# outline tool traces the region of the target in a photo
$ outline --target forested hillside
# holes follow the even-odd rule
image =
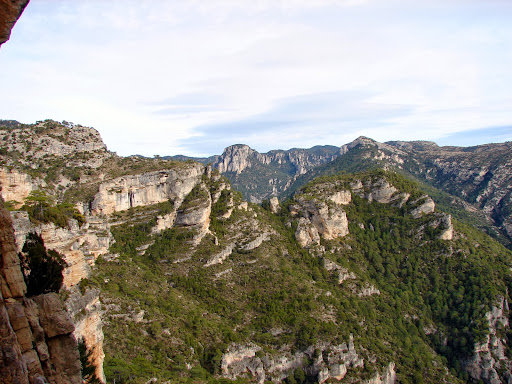
[[[111,249],[120,255],[113,261],[101,263],[90,283],[102,289],[102,300],[106,305],[106,373],[119,381],[154,376],[180,382],[217,382],[221,376],[244,381],[282,379],[288,382],[317,382],[323,367],[346,366],[343,382],[360,382],[386,372],[392,363],[399,382],[452,383],[469,379],[468,369],[477,343],[484,343],[492,331],[485,316],[493,308],[502,306],[510,284],[511,253],[487,236],[462,223],[449,221],[449,216],[422,208],[428,199],[415,185],[393,173],[371,172],[320,178],[304,187],[275,214],[254,205],[245,205],[237,193],[227,192],[212,207],[210,232],[198,245],[191,242],[195,234],[186,228],[172,228],[152,236],[150,229],[155,223],[143,218],[144,211],[128,211],[120,224],[111,228],[117,243]],[[318,231],[318,238],[302,248],[297,241],[305,219],[313,229],[323,219],[324,232]],[[336,211],[346,212],[348,234],[331,237],[326,229],[337,230],[339,222],[329,223]],[[340,205],[329,198],[343,191],[349,191],[350,203]],[[390,201],[368,197],[381,192],[383,188],[391,188]],[[496,336],[506,349],[506,330],[502,328]],[[345,343],[345,355],[333,353]],[[499,361],[502,370],[509,366],[507,359]],[[355,189],[359,181],[365,185],[359,190]],[[349,340],[353,345],[354,351],[348,351]],[[202,197],[194,196],[198,205]]]

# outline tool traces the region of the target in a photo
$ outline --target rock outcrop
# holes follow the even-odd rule
[[[396,205],[401,206],[408,200],[409,196],[405,193],[399,193],[399,191],[384,178],[378,178],[374,179],[370,177],[365,179],[355,181],[350,184],[351,190],[360,197],[366,199],[370,202],[374,201],[385,204],[395,203]]]
[[[485,316],[489,325],[489,333],[484,341],[475,345],[474,353],[473,357],[464,363],[465,369],[475,381],[481,380],[488,384],[504,384],[512,382],[512,361],[505,354],[507,341],[504,331],[509,328],[509,306],[507,300],[502,297],[498,302]]]
[[[319,343],[304,350],[293,353],[285,350],[271,355],[263,353],[262,348],[253,343],[247,344],[232,344],[222,356],[221,367],[222,376],[233,380],[245,376],[254,377],[258,383],[262,384],[266,381],[280,382],[294,373],[295,369],[300,369],[311,378],[316,379],[318,383],[323,383],[329,380],[341,381],[351,369],[364,367],[364,359],[357,353],[351,336],[348,344],[333,345],[326,343]],[[394,384],[397,376],[394,370],[395,364],[391,362],[386,368],[382,376],[378,372],[374,378],[366,383],[370,384]]]
[[[4,43],[9,40],[12,29],[19,18],[23,12],[25,8],[29,2],[29,0],[0,0],[0,46]]]
[[[201,192],[198,197],[187,202],[186,206],[180,206],[177,211],[176,219],[174,225],[180,227],[186,227],[195,231],[194,237],[192,241],[195,245],[199,244],[201,240],[209,231],[210,216],[212,205],[212,201],[211,196],[205,184],[203,183],[198,185]],[[179,193],[183,193],[187,188],[178,192]]]
[[[489,144],[472,147],[440,147],[433,142],[421,141],[404,142],[398,141],[383,143],[362,136],[340,147],[329,146],[306,149],[292,149],[288,151],[273,151],[261,154],[247,146],[239,144],[226,148],[223,154],[206,159],[195,159],[205,164],[210,162],[228,177],[235,188],[243,192],[245,198],[258,203],[273,196],[288,197],[308,181],[319,175],[342,171],[352,172],[375,167],[390,169],[394,168],[419,178],[463,200],[462,209],[482,211],[493,226],[512,239],[512,218],[510,214],[512,205],[512,174],[510,170],[512,166],[512,142]]]
[[[213,167],[228,176],[235,189],[240,190],[246,199],[256,203],[281,193],[286,190],[297,177],[316,167],[331,161],[340,155],[339,148],[332,146],[321,146],[305,149],[276,150],[265,153],[259,153],[246,145],[238,144],[226,148],[222,155],[213,157]],[[202,159],[206,161],[211,159]]]
[[[294,197],[294,201],[289,208],[292,216],[297,218],[297,228],[295,234],[296,239],[303,248],[321,244],[321,239],[329,240],[346,236],[349,232],[347,215],[342,207],[351,203],[353,194],[372,202],[377,202],[383,204],[390,204],[396,207],[405,207],[407,211],[413,218],[418,219],[425,215],[430,215],[432,219],[428,226],[442,230],[438,237],[443,240],[453,240],[453,227],[450,215],[442,213],[435,213],[435,203],[429,196],[425,195],[413,201],[409,200],[410,194],[405,192],[401,192],[387,180],[385,176],[371,175],[365,177],[361,177],[344,184],[341,180],[333,180],[329,182],[322,182],[313,184],[300,191]],[[360,223],[361,228],[365,228],[364,224]]]
[[[435,210],[435,204],[433,200],[429,197],[427,196],[423,196],[425,197],[420,198],[421,202],[416,208],[411,211],[411,215],[415,218],[418,218],[425,214],[429,214],[434,212]],[[417,205],[418,201],[412,201],[414,202],[410,202],[410,204],[415,205]]]
[[[295,203],[290,208],[292,215],[299,218],[295,237],[301,246],[306,247],[320,243],[320,238],[327,240],[346,236],[349,232],[347,215],[342,206],[349,204],[351,200],[351,192],[342,188],[340,185],[323,183],[315,186],[313,191],[301,194],[295,195]]]
[[[277,214],[281,209],[278,198],[274,196],[269,200],[270,209],[272,213]]]
[[[377,372],[376,376],[373,378],[365,382],[365,384],[393,384],[396,382],[396,378],[395,365],[392,361],[387,367],[382,376],[381,376],[379,372]]]
[[[185,163],[180,167],[172,169],[135,175],[129,175],[120,177],[100,184],[99,191],[88,208],[93,215],[101,214],[110,215],[115,212],[121,211],[136,207],[154,204],[170,200],[174,201],[178,200],[182,201],[187,194],[198,184],[204,172],[204,167],[199,164],[189,164]]]
[[[99,299],[100,291],[97,289],[87,289],[82,295],[79,289],[73,289],[65,304],[68,312],[73,320],[75,327],[74,334],[76,339],[82,341],[87,348],[90,358],[90,362],[95,368],[95,372],[97,377],[105,383],[106,380],[103,369],[103,363],[105,356],[103,349],[104,334],[103,333],[103,321],[101,317],[102,309],[102,305]]]
[[[6,384],[31,383],[82,384],[81,369],[76,339],[73,335],[74,325],[58,296],[54,293],[43,294],[29,298],[25,297],[26,289],[21,268],[10,213],[3,208],[3,203],[0,198],[0,235],[1,263],[0,280],[1,284],[0,307],[0,375]]]
[[[36,226],[31,224],[27,213],[22,211],[14,211],[11,214],[15,231],[18,250],[21,251],[26,238],[29,232],[35,232],[41,236],[45,243],[46,249],[52,249],[58,252],[63,256],[67,266],[64,272],[64,287],[70,288],[78,284],[81,280],[89,277],[91,273],[91,268],[98,256],[106,254],[112,239],[107,231],[109,225],[105,222],[101,223],[102,236],[98,236],[95,232],[98,228],[93,226],[99,224],[97,219],[92,226],[89,222],[80,228],[75,220],[69,220],[69,224],[67,228],[61,228],[52,223],[41,224]]]
[[[16,208],[20,207],[25,199],[32,191],[45,188],[46,184],[43,179],[33,178],[27,174],[14,169],[0,168],[0,185],[2,189],[1,192],[4,201],[9,202],[13,202]]]

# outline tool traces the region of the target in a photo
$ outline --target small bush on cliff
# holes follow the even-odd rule
[[[92,358],[91,351],[88,351],[84,341],[78,341],[78,348],[80,356],[80,360],[82,368],[82,376],[84,383],[89,384],[100,384],[103,382],[96,376],[96,369],[91,362]]]
[[[56,225],[63,228],[67,227],[69,219],[75,219],[81,227],[85,223],[85,219],[72,204],[64,203],[55,205],[53,198],[45,193],[45,191],[37,190],[31,192],[29,196],[25,199],[25,203],[21,209],[27,211],[31,220],[37,223],[43,222],[44,223],[52,222]]]
[[[27,296],[33,296],[45,293],[54,292],[58,292],[62,286],[63,280],[63,276],[62,272],[67,265],[60,254],[53,250],[46,251],[42,238],[37,233],[29,233],[22,250],[25,256],[22,267],[27,288]]]

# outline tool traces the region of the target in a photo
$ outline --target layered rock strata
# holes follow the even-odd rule
[[[0,321],[0,374],[5,384],[16,383],[48,383],[62,384],[66,383],[77,384],[82,383],[80,362],[76,339],[73,334],[74,328],[73,322],[55,292],[36,296],[29,298],[25,297],[26,289],[21,268],[10,213],[3,208],[3,203],[0,198],[0,237],[1,261],[0,280],[1,284]]]
[[[173,201],[178,200],[182,201],[187,194],[196,186],[204,173],[204,167],[199,164],[184,164],[183,166],[172,169],[135,175],[129,175],[120,177],[100,184],[99,191],[95,196],[94,199],[87,208],[93,215],[102,214],[108,215],[131,208],[159,203],[169,200]]]

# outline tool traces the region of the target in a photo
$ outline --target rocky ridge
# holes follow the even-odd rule
[[[455,230],[449,215],[435,212],[435,204],[429,196],[403,187],[404,182],[385,173],[320,180],[307,186],[296,195],[292,203],[281,205],[274,199],[269,204],[269,212],[243,201],[218,172],[198,164],[151,161],[137,158],[120,159],[101,150],[94,150],[84,157],[90,164],[79,169],[79,177],[64,184],[60,175],[48,181],[44,172],[38,177],[46,183],[46,191],[63,200],[69,191],[79,192],[92,181],[94,193],[72,195],[86,197],[74,201],[85,217],[83,226],[71,220],[65,229],[50,223],[31,223],[25,212],[13,212],[19,243],[30,230],[40,233],[47,244],[62,253],[70,266],[66,272],[65,284],[70,293],[66,305],[75,322],[75,337],[85,341],[99,370],[103,358],[101,329],[106,323],[110,333],[120,326],[159,342],[155,345],[173,345],[168,357],[178,366],[199,367],[211,352],[201,350],[211,339],[192,344],[199,323],[206,329],[214,322],[229,339],[230,332],[251,335],[251,322],[262,322],[265,332],[249,344],[250,338],[234,343],[233,350],[219,345],[218,361],[225,377],[245,376],[260,382],[262,376],[282,380],[300,368],[320,380],[359,378],[360,370],[350,370],[355,363],[344,354],[356,353],[364,362],[365,380],[371,383],[392,382],[396,379],[394,365],[404,363],[385,354],[383,359],[365,339],[359,327],[366,326],[359,312],[355,321],[342,313],[354,307],[346,302],[341,308],[338,302],[348,297],[363,308],[374,305],[390,293],[366,272],[345,261],[358,258],[355,240],[362,230],[373,234],[383,230],[375,220],[350,219],[358,205],[388,206],[405,215],[411,224],[406,233],[419,247],[439,239],[448,244],[440,247],[454,256],[463,252],[449,248],[464,236]],[[280,306],[292,305],[305,292],[311,292],[318,304],[299,301],[313,312],[301,318],[304,324],[295,329],[287,323],[267,324],[269,314],[261,311],[278,311],[267,307],[268,300],[278,297]],[[314,350],[324,348],[308,334],[296,333],[298,329],[331,329],[348,323],[357,330],[354,343],[362,347],[352,350],[339,339],[329,340],[315,371],[309,359],[320,357]],[[155,303],[161,300],[179,306],[169,310],[178,317],[175,323],[188,325],[179,329],[143,302]],[[228,357],[239,348],[253,348],[254,355],[237,359]],[[100,320],[99,291],[88,284],[104,289],[105,307],[104,319]],[[233,313],[244,300],[252,300],[245,313],[224,317],[226,312]],[[19,176],[20,191],[28,191],[34,179]],[[287,227],[305,250],[300,252],[288,239]],[[286,294],[274,291],[272,280],[287,284]],[[29,170],[17,159],[16,173],[28,175]],[[302,340],[298,350],[280,339],[287,340]],[[303,275],[295,281],[290,272],[301,274],[313,267],[312,275]],[[158,272],[158,287],[149,279],[157,266]],[[195,308],[191,318],[182,317],[187,307]],[[152,293],[141,299],[140,291],[152,286]],[[96,155],[103,160],[97,168],[91,167]],[[173,337],[180,332],[187,333],[187,338]],[[99,256],[101,261],[99,269],[93,268]],[[137,299],[130,302],[122,301],[133,295]],[[164,300],[152,295],[170,295]],[[226,357],[226,364],[221,364],[222,356]],[[136,232],[139,227],[146,235]],[[286,295],[294,297],[290,303]],[[449,378],[437,382],[451,382]]]
[[[228,177],[234,188],[242,192],[245,198],[252,202],[259,203],[263,200],[276,196],[288,188],[292,181],[309,170],[332,160],[339,156],[339,148],[331,146],[319,146],[308,149],[275,150],[265,153],[259,153],[246,145],[238,144],[226,148],[222,155],[206,159],[196,159],[203,162],[210,161],[213,168],[217,169]]]
[[[510,170],[512,169],[512,142],[480,145],[473,147],[438,147],[435,143],[421,142],[390,142],[389,144],[400,151],[405,152],[408,156],[401,156],[404,169],[437,187],[459,197],[468,203],[484,212],[492,223],[510,238],[512,238],[512,217],[509,210],[512,206],[512,178]]]
[[[229,346],[226,352],[222,357],[221,365],[222,375],[233,380],[248,374],[256,378],[257,382],[261,384],[267,381],[280,382],[292,373],[298,369],[303,370],[309,377],[317,377],[317,382],[321,384],[329,380],[342,381],[350,370],[364,367],[364,360],[357,354],[352,336],[348,344],[332,345],[324,343],[309,347],[307,350],[293,353],[285,352],[278,354],[269,355],[262,353],[262,348],[254,344],[241,345],[233,344]],[[382,377],[378,371],[372,379],[360,381],[365,384],[394,384],[396,380],[395,365],[391,362],[386,368]]]
[[[64,271],[64,289],[70,293],[65,305],[75,324],[74,336],[85,343],[96,368],[96,375],[104,382],[103,363],[104,359],[100,291],[96,289],[82,289],[83,282],[89,279],[98,256],[108,256],[108,251],[113,239],[110,229],[111,221],[116,222],[112,214],[149,205],[172,201],[174,208],[170,215],[175,215],[173,220],[162,218],[154,230],[163,230],[176,224],[198,229],[197,241],[208,232],[209,202],[202,211],[189,206],[187,212],[178,211],[185,198],[195,186],[199,184],[205,171],[202,165],[185,163],[176,166],[170,162],[163,162],[169,168],[156,171],[110,178],[107,173],[116,174],[116,166],[104,163],[111,158],[119,162],[114,154],[109,153],[96,130],[66,122],[59,124],[52,121],[44,121],[31,126],[20,125],[0,131],[3,136],[1,160],[4,166],[0,171],[0,182],[3,198],[11,202],[11,207],[20,207],[32,191],[43,191],[58,200],[63,198],[69,189],[79,190],[92,182],[97,192],[80,196],[90,196],[88,201],[75,200],[76,206],[85,217],[85,224],[81,225],[75,220],[68,220],[67,228],[51,223],[33,223],[25,211],[11,211],[15,229],[18,252],[22,248],[28,233],[35,232],[41,236],[47,248],[57,251],[63,256],[67,266]],[[55,170],[52,179],[48,178],[50,170],[42,171],[48,163]],[[73,177],[68,177],[63,166],[76,169]],[[127,164],[139,163],[134,159]]]
[[[290,210],[291,215],[298,218],[298,223],[295,235],[297,240],[301,246],[308,247],[315,245],[320,245],[320,239],[330,240],[345,236],[349,233],[348,218],[342,206],[350,204],[352,197],[352,193],[371,202],[375,201],[383,204],[392,204],[400,208],[406,206],[410,214],[416,219],[424,215],[435,214],[436,220],[430,226],[444,228],[443,232],[438,237],[444,240],[451,240],[453,236],[453,226],[451,222],[451,216],[443,213],[434,214],[435,207],[435,203],[430,197],[425,195],[413,201],[409,200],[411,194],[399,191],[383,177],[374,177],[370,176],[362,179],[356,179],[347,184],[342,182],[316,183],[313,188],[306,188],[304,192],[300,191],[295,195]]]
[[[512,166],[511,143],[486,144],[474,147],[440,147],[431,142],[419,141],[408,142],[398,141],[381,143],[363,136],[338,148],[330,147],[324,151],[312,149],[281,151],[271,151],[265,154],[261,154],[245,145],[237,145],[226,148],[222,155],[199,161],[209,161],[220,170],[247,199],[257,202],[276,196],[282,199],[289,197],[304,184],[315,177],[341,171],[355,172],[378,167],[386,169],[395,169],[425,182],[449,194],[460,209],[472,216],[475,212],[487,219],[487,224],[481,225],[505,235],[509,240],[502,239],[508,244],[512,238],[511,209],[512,203],[510,171]]]

